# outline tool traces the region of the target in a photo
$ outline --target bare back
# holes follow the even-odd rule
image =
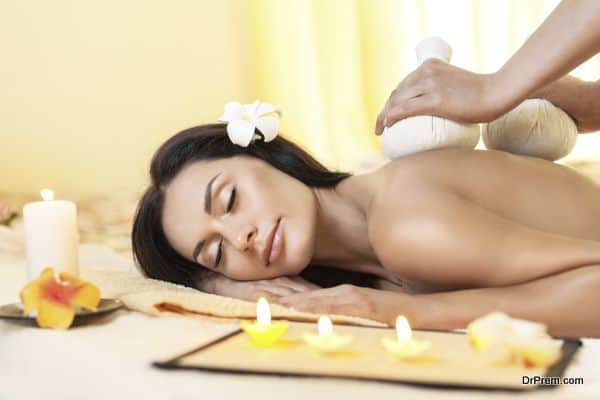
[[[363,182],[368,182],[371,196],[365,209],[369,240],[376,256],[383,268],[399,276],[439,287],[456,288],[500,286],[524,282],[585,265],[600,263],[600,192],[600,187],[590,179],[567,167],[542,160],[495,151],[447,149],[420,153],[393,161],[373,173],[364,175]]]
[[[497,151],[461,150],[455,149],[427,152],[393,161],[380,170],[390,180],[390,184],[385,186],[387,195],[401,197],[412,196],[410,189],[415,180],[425,180],[432,184],[446,187],[499,215],[537,229],[575,237],[600,241],[600,186],[589,178],[568,167],[535,158],[519,156]]]

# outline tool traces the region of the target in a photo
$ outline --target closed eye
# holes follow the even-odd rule
[[[237,192],[236,193],[236,188],[234,187],[231,192],[230,198],[226,209],[228,214],[231,210],[235,201]]]
[[[217,253],[213,267],[213,268],[217,268],[219,267],[222,256],[223,238],[221,238],[221,239],[218,246]],[[233,205],[235,201],[237,192],[235,187],[231,190],[231,194],[226,209],[227,213],[230,213],[233,207]]]
[[[213,267],[215,269],[219,267],[220,261],[222,257],[222,251],[223,239],[221,238],[218,245],[217,253]]]

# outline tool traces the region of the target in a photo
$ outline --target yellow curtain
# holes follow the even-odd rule
[[[251,62],[258,98],[276,104],[283,109],[282,130],[285,135],[304,147],[330,167],[351,170],[356,169],[367,158],[380,154],[379,139],[372,133],[376,117],[391,91],[404,76],[416,67],[414,47],[424,37],[434,35],[443,36],[453,47],[453,64],[479,72],[492,72],[501,66],[520,46],[557,4],[558,0],[277,0],[246,0],[246,14],[249,25]],[[591,79],[600,73],[600,63],[597,57],[578,69],[578,76]]]

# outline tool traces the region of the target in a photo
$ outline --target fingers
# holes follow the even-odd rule
[[[248,296],[252,300],[257,300],[261,297],[265,297],[270,301],[275,301],[279,298],[293,295],[318,289],[318,286],[314,285],[302,280],[302,281],[288,277],[283,277],[271,280],[257,281],[251,283],[252,287]]]
[[[373,294],[375,291],[346,284],[330,288],[301,293],[283,297],[275,300],[276,303],[289,307],[293,309],[318,314],[332,314],[347,315],[377,319],[378,317],[378,308],[375,303],[377,299]]]
[[[391,125],[389,122],[389,114],[391,110],[403,104],[413,98],[424,95],[431,82],[429,79],[423,76],[423,73],[419,68],[408,75],[391,93],[384,107],[378,116],[376,121],[375,132],[376,135],[381,135],[385,127],[389,127]]]
[[[276,284],[278,285],[286,288],[292,290],[292,292],[301,292],[305,291],[305,289],[303,285],[289,277],[282,277],[277,280]]]
[[[302,296],[305,294],[295,294],[297,295],[293,295],[282,297],[278,299],[277,298],[277,303],[288,307],[294,308],[295,305],[306,301],[307,300],[305,296]]]
[[[288,307],[294,310],[318,314],[327,314],[350,315],[362,316],[355,304],[353,304],[346,302],[336,302],[333,297],[307,297],[296,295],[282,297],[274,300],[275,303]]]
[[[268,301],[273,301],[278,298],[319,289],[319,287],[308,282],[299,277],[283,277],[269,280],[251,281],[234,281],[222,276],[216,276],[213,280],[214,288],[210,290],[206,288],[202,289],[212,293],[235,298],[243,300],[256,301],[261,297],[265,297]]]
[[[384,128],[392,125],[398,120],[393,120],[392,113],[399,108],[404,107],[408,104],[411,104],[414,100],[427,94],[425,90],[424,84],[418,83],[413,86],[405,88],[402,92],[398,92],[393,99],[392,98],[387,107],[382,117],[382,132]]]
[[[258,301],[261,297],[266,299],[269,303],[276,303],[279,297],[280,296],[278,296],[267,291],[253,291],[248,297],[244,298],[243,299],[243,300],[254,301]]]
[[[287,296],[282,297],[277,299],[277,303],[288,307],[296,309],[296,307],[306,303],[311,300],[312,296],[311,297],[311,292],[306,292],[302,293],[298,293]]]
[[[291,280],[299,285],[299,288],[303,289],[298,291],[301,291],[314,290],[321,289],[321,287],[313,283],[306,280],[299,276],[294,276],[289,278]]]
[[[390,109],[387,113],[384,126],[389,127],[400,120],[408,117],[422,115],[434,115],[436,114],[439,103],[436,96],[428,94],[426,94],[408,100]]]
[[[386,105],[382,111],[381,111],[376,120],[375,133],[377,135],[381,135],[383,132],[383,120],[387,111]]]
[[[291,296],[282,297],[275,300],[276,303],[296,310],[315,313],[334,313],[338,305],[321,298],[298,297],[296,294]]]
[[[295,294],[297,292],[293,289],[288,287],[271,285],[271,286],[266,285],[259,287],[258,291],[263,292],[267,292],[271,294],[272,295],[280,297],[283,296],[287,296]]]
[[[279,299],[285,297],[293,295],[298,293],[288,288],[275,288],[271,287],[267,288],[256,289],[250,292],[246,295],[244,299],[252,301],[258,301],[262,297],[266,298],[270,302],[277,303]]]
[[[286,306],[299,309],[303,307],[305,308],[321,304],[324,306],[331,305],[340,301],[338,291],[333,288],[329,288],[327,289],[322,289],[300,293],[298,293],[282,297],[277,300],[278,303]]]
[[[291,289],[295,292],[304,292],[312,290],[319,289],[319,287],[297,276],[291,277],[283,277],[272,280],[271,284],[284,287]],[[265,281],[266,284],[270,281]]]

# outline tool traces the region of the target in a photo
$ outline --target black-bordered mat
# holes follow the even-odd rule
[[[353,341],[345,351],[327,355],[320,354],[305,344],[302,338],[304,332],[314,332],[316,325],[308,323],[290,322],[290,327],[283,340],[275,346],[267,348],[255,347],[246,334],[239,329],[166,361],[152,363],[155,367],[172,370],[180,369],[227,373],[329,378],[340,378],[405,383],[449,388],[453,387],[466,388],[514,390],[530,390],[540,387],[541,379],[536,384],[530,381],[535,377],[551,377],[562,378],[565,370],[582,343],[579,339],[563,338],[561,359],[550,368],[538,368],[504,365],[493,362],[488,356],[476,352],[471,348],[465,333],[415,330],[414,337],[429,340],[433,343],[429,350],[416,360],[408,361],[399,360],[387,353],[381,344],[381,337],[395,337],[394,329],[350,326],[335,326],[336,332],[353,335]],[[542,388],[556,387],[558,382],[550,384],[545,383]],[[528,377],[530,383],[524,384],[524,377]]]

